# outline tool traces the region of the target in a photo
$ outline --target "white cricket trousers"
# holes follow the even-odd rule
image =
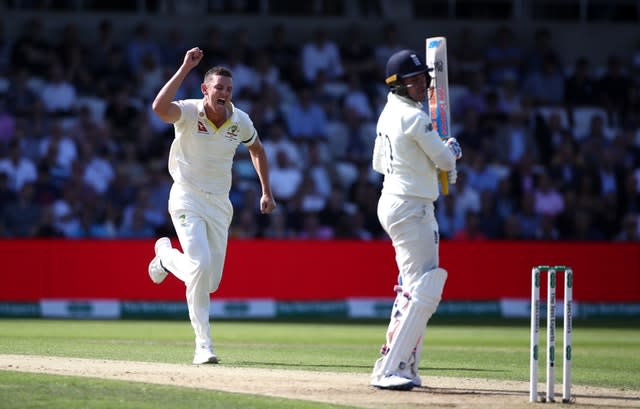
[[[395,250],[395,256],[403,286],[410,289],[418,278],[427,272],[437,267],[439,263],[439,229],[434,214],[434,205],[430,200],[409,196],[385,194],[383,193],[378,202],[377,212],[380,223],[391,239]]]
[[[186,284],[186,297],[190,320],[195,333],[196,347],[212,347],[209,319],[210,294],[216,291],[221,281],[227,245],[229,228],[233,214],[233,207],[227,194],[211,194],[199,191],[183,184],[174,183],[169,194],[169,212],[183,252],[173,248],[162,252],[160,256],[163,266]]]

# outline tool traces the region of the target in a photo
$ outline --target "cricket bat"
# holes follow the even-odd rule
[[[429,108],[432,121],[441,138],[445,140],[450,137],[450,108],[448,78],[448,69],[446,37],[440,36],[426,38],[426,50],[425,55],[426,65],[432,69],[431,74],[433,81],[433,89],[429,96]],[[438,175],[441,187],[441,193],[448,196],[449,190],[447,171],[440,171]]]

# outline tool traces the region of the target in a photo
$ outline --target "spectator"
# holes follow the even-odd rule
[[[519,209],[516,214],[520,228],[520,234],[523,239],[531,240],[535,238],[536,232],[540,229],[541,217],[540,215],[543,212],[536,208],[537,203],[536,200],[536,196],[534,191],[526,191],[521,197]],[[550,211],[549,214],[553,214]]]
[[[383,77],[388,59],[396,52],[406,48],[405,44],[403,44],[399,37],[398,26],[392,22],[386,22],[382,29],[383,36],[382,41],[378,42],[374,48],[374,54],[378,68],[377,69],[379,77]]]
[[[570,109],[570,113],[575,107],[588,106],[593,106],[599,103],[599,96],[600,92],[597,87],[597,82],[593,76],[591,71],[589,58],[583,56],[576,59],[574,70],[566,79],[564,88],[565,90],[564,101]]]
[[[594,218],[592,214],[584,210],[578,209],[576,210],[573,216],[573,230],[571,235],[567,239],[575,241],[600,241],[604,239],[604,236],[599,228],[594,223]]]
[[[126,46],[126,60],[133,73],[137,73],[141,68],[145,55],[149,55],[157,62],[162,61],[161,46],[153,37],[148,25],[144,22],[140,22],[134,26],[132,35]]]
[[[77,94],[86,94],[92,92],[94,84],[93,78],[87,61],[89,60],[89,51],[85,46],[81,39],[81,33],[78,26],[72,22],[65,24],[62,28],[62,38],[60,43],[56,44],[54,49],[55,53],[63,68],[64,76],[74,87]]]
[[[554,217],[564,211],[564,201],[561,193],[557,190],[547,172],[543,171],[538,174],[537,185],[533,192],[534,198],[534,205],[535,213],[539,215],[549,215]]]
[[[276,155],[276,160],[271,166],[270,177],[273,193],[276,200],[285,206],[295,195],[303,180],[303,175],[300,169],[294,166],[290,159],[284,151],[279,151]]]
[[[75,87],[65,75],[65,72],[61,63],[57,60],[52,63],[48,70],[48,75],[47,79],[43,85],[40,94],[46,112],[50,117],[59,118],[67,118],[74,115],[77,92]]]
[[[473,109],[479,116],[487,110],[485,93],[486,83],[484,74],[480,71],[476,71],[469,74],[464,93],[458,97],[456,106],[452,106],[452,118],[463,118],[468,109]]]
[[[556,226],[556,219],[553,215],[547,214],[543,214],[540,219],[540,223],[535,235],[535,239],[538,240],[555,241],[560,239],[560,233]]]
[[[266,239],[273,239],[278,240],[287,239],[291,239],[295,238],[295,234],[287,224],[287,217],[285,213],[280,206],[275,211],[271,213],[268,219],[268,223],[263,232],[262,237]]]
[[[333,167],[329,166],[326,154],[323,153],[323,149],[324,145],[316,142],[311,144],[308,146],[307,155],[306,168],[314,186],[314,191],[322,197],[326,198],[331,194],[332,186],[337,179],[337,176]]]
[[[522,100],[519,89],[519,85],[515,76],[507,74],[505,74],[502,84],[498,89],[498,103],[502,110],[507,114],[523,109],[521,101]]]
[[[54,166],[66,175],[70,174],[73,162],[78,158],[78,149],[76,141],[67,134],[60,121],[53,121],[50,125],[48,132],[41,140],[39,150],[41,157],[51,157],[55,162],[49,165]]]
[[[5,204],[2,215],[3,219],[3,225],[9,237],[19,237],[23,238],[35,236],[41,219],[42,207],[34,201],[34,187],[32,182],[26,182],[19,188],[16,200]]]
[[[142,56],[138,71],[135,73],[138,85],[134,96],[147,103],[151,102],[159,89],[166,83],[167,71],[160,61],[156,60],[152,54],[149,53]]]
[[[297,195],[301,195],[301,208],[303,212],[314,212],[316,213],[322,210],[325,206],[326,202],[326,198],[317,191],[314,180],[309,173],[306,173],[301,184]],[[328,224],[331,225],[335,220]]]
[[[127,232],[127,234],[138,235],[151,231],[150,235],[139,237],[150,237],[155,236],[155,229],[164,225],[167,221],[168,216],[165,211],[158,210],[151,201],[151,192],[147,186],[137,189],[135,201],[126,206],[123,211],[122,222],[119,227],[121,232]]]
[[[115,39],[114,26],[112,20],[103,17],[98,23],[96,33],[96,40],[89,49],[89,61],[91,71],[96,79],[95,73],[100,70],[108,64],[112,50],[117,47],[121,47],[121,44]]]
[[[622,61],[618,55],[610,55],[607,60],[606,70],[603,75],[599,78],[598,87],[601,102],[607,111],[608,116],[607,120],[607,124],[620,126],[625,125],[629,114],[629,109],[631,105],[631,92],[634,88],[631,78],[625,73]]]
[[[4,77],[9,73],[9,69],[11,64],[11,51],[13,46],[12,39],[7,36],[6,30],[4,25],[4,21],[0,21],[0,78]]]
[[[373,95],[375,89],[366,89],[368,83],[371,86],[378,81],[378,70],[373,48],[368,41],[365,40],[365,36],[360,25],[355,23],[348,26],[344,43],[340,49],[340,54],[344,67],[346,78],[357,78],[358,84],[364,84],[367,95]]]
[[[341,186],[335,184],[332,188],[331,193],[326,201],[324,201],[323,206],[319,211],[318,215],[320,223],[326,225],[336,225],[343,221],[351,215],[356,213],[356,207],[351,203],[347,202],[345,193]]]
[[[13,44],[11,59],[12,66],[19,67],[24,67],[27,71],[29,76],[39,77],[48,69],[51,63],[53,54],[50,42],[46,38],[42,21],[40,17],[36,15],[24,20],[21,33]]]
[[[547,56],[543,62],[542,70],[529,72],[524,81],[522,89],[523,94],[531,99],[535,106],[556,106],[560,105],[564,102],[565,90],[564,90],[566,79],[559,63],[553,56]]]
[[[547,27],[540,27],[534,31],[533,36],[532,49],[526,54],[524,68],[527,73],[543,71],[545,62],[547,58],[553,59],[562,65],[560,55],[554,46],[554,41],[552,32]]]
[[[96,96],[102,100],[106,100],[114,90],[120,89],[124,87],[129,87],[134,81],[136,74],[132,67],[128,65],[124,48],[118,45],[114,45],[107,53],[107,60],[105,64],[95,67],[93,74],[96,80]]]
[[[84,169],[83,180],[85,184],[89,186],[97,193],[102,196],[108,190],[109,186],[115,175],[115,171],[111,163],[111,159],[106,146],[86,142],[82,144],[82,157],[86,164]]]
[[[617,233],[615,237],[615,241],[640,241],[640,218],[637,214],[631,213],[627,213],[624,218],[621,230]]]
[[[348,76],[348,88],[343,99],[343,105],[344,109],[354,112],[363,121],[368,121],[373,120],[374,114],[368,94],[362,86],[361,80],[358,75],[353,74]]]
[[[493,86],[497,86],[503,82],[506,76],[510,76],[515,77],[518,82],[520,81],[524,58],[523,51],[517,44],[515,40],[515,34],[511,28],[504,26],[499,26],[494,34],[494,39],[490,43],[485,52],[485,58],[488,83]]]
[[[476,190],[477,192],[481,193],[484,191],[496,192],[501,177],[497,169],[489,164],[486,156],[483,152],[479,152],[472,157],[470,165],[465,168],[469,186]]]
[[[478,212],[469,210],[465,214],[465,222],[464,226],[455,232],[452,239],[458,241],[481,241],[488,240],[486,236],[480,229],[480,218]]]
[[[450,67],[450,82],[457,84],[464,84],[471,73],[476,72],[483,71],[485,63],[479,43],[479,34],[470,26],[463,26],[460,30],[457,39],[457,44],[451,47]]]
[[[465,219],[465,215],[458,212],[455,205],[456,201],[453,194],[441,195],[436,203],[436,217],[438,221],[439,230],[439,234],[442,239],[452,239],[455,233],[464,227]]]
[[[341,80],[344,74],[344,70],[339,48],[333,41],[328,39],[326,31],[323,27],[316,27],[313,31],[311,39],[303,44],[301,50],[301,65],[305,79],[308,84],[313,84],[316,80],[319,71],[325,72],[329,81]]]
[[[320,223],[318,215],[316,212],[305,212],[303,216],[303,221],[302,228],[297,237],[297,238],[307,240],[331,240],[334,236],[333,229],[328,225],[324,225]]]
[[[455,185],[453,185],[455,192],[455,212],[458,214],[465,215],[465,223],[467,223],[467,216],[468,212],[472,212],[476,214],[480,211],[480,196],[478,191],[469,185],[467,172],[462,167],[458,172],[457,180]]]
[[[52,203],[53,220],[53,224],[56,230],[60,231],[66,237],[71,237],[81,229],[81,210],[85,205],[83,202],[82,191],[79,186],[73,183],[66,183],[62,189],[62,196]]]
[[[16,129],[16,119],[9,109],[7,105],[7,99],[0,95],[0,147],[6,146],[15,136]]]
[[[4,214],[4,208],[7,204],[16,200],[17,198],[17,192],[9,186],[9,178],[8,174],[4,172],[0,172],[0,214]]]
[[[266,134],[264,144],[269,164],[270,163],[276,163],[276,158],[279,152],[284,152],[289,159],[291,163],[295,168],[302,169],[304,165],[299,147],[291,140],[286,132],[285,126],[283,122],[278,119],[270,124]]]
[[[23,67],[16,67],[10,78],[11,78],[10,84],[6,94],[6,101],[11,101],[11,103],[6,106],[14,116],[18,118],[27,118],[31,119],[35,112],[36,106],[37,104],[41,103],[39,96],[35,92],[31,90],[27,84],[28,78],[28,71]]]
[[[37,169],[33,161],[23,155],[20,148],[19,141],[13,140],[9,142],[8,150],[5,155],[0,156],[0,173],[6,173],[8,180],[8,185],[11,190],[15,192],[20,192],[24,184],[34,182],[37,178]]]
[[[109,129],[116,143],[121,144],[127,141],[135,141],[137,137],[135,127],[141,111],[131,101],[130,93],[127,87],[118,88],[111,96],[108,101],[105,113],[105,118],[109,126]]]
[[[294,77],[294,73],[300,71],[300,62],[298,48],[288,41],[289,35],[285,24],[279,23],[272,26],[270,38],[264,48],[266,52],[272,59],[282,78],[291,81]],[[292,83],[293,86],[296,87],[301,84]]]
[[[229,237],[232,239],[253,239],[259,236],[259,234],[256,215],[253,207],[251,206],[240,209],[240,211],[235,213],[230,228]]]
[[[479,230],[489,239],[500,239],[502,233],[501,228],[503,221],[498,212],[493,191],[489,190],[484,190],[480,192],[480,211],[478,212],[479,218]]]
[[[153,225],[146,219],[144,207],[134,207],[126,210],[130,210],[130,214],[127,216],[131,219],[129,221],[121,225],[118,233],[119,237],[136,239],[137,238],[149,238],[155,236],[155,230]]]
[[[39,238],[64,238],[64,234],[55,228],[54,223],[54,219],[53,212],[51,206],[42,206],[41,209],[40,220],[36,228],[33,236]]]
[[[296,141],[304,143],[308,143],[314,141],[324,141],[327,137],[327,120],[325,111],[312,98],[311,90],[308,86],[298,91],[298,101],[290,107],[286,115],[286,119],[289,135]]]
[[[525,153],[533,158],[538,158],[538,152],[537,145],[530,127],[528,126],[526,114],[522,111],[513,111],[510,116],[506,126],[500,129],[496,137],[495,151],[499,162],[513,165],[521,161]]]

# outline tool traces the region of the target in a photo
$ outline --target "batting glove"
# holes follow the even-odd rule
[[[446,140],[445,145],[446,145],[450,148],[453,153],[456,160],[459,160],[462,156],[462,150],[460,145],[456,139],[457,138],[451,137]]]
[[[447,172],[448,182],[450,184],[455,184],[457,180],[457,170],[455,169],[452,170]]]

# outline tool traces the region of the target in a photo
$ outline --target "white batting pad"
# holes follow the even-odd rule
[[[377,361],[372,374],[374,380],[391,374],[406,373],[409,366],[415,363],[417,344],[422,342],[422,338],[428,321],[437,308],[440,301],[447,276],[446,270],[439,268],[429,271],[419,278],[407,297],[408,304],[405,308],[399,307],[389,327],[387,335],[387,344],[383,351],[384,356]],[[399,294],[395,302],[400,305],[403,294]]]

